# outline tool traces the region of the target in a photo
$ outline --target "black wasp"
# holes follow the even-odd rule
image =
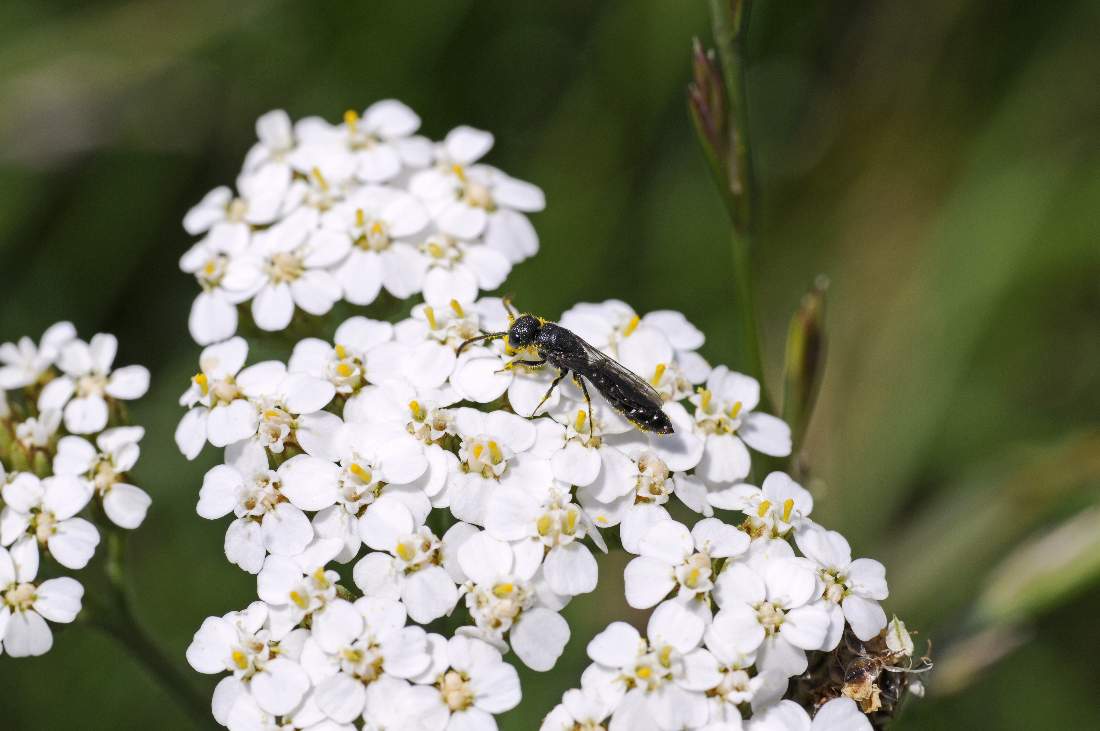
[[[540,360],[530,361],[513,361],[504,367],[509,368],[514,364],[535,368],[547,365],[555,366],[560,371],[532,414],[536,414],[561,381],[571,373],[586,400],[590,420],[592,412],[590,397],[584,381],[589,381],[606,399],[610,405],[641,430],[665,434],[673,433],[674,429],[668,416],[661,408],[663,402],[660,394],[644,380],[564,327],[530,314],[517,315],[513,310],[507,297],[503,302],[509,317],[509,328],[506,332],[484,333],[463,342],[458,349],[458,353],[474,342],[503,339],[513,350],[534,347]]]

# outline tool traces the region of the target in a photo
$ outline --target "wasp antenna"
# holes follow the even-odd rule
[[[461,354],[466,347],[474,343],[482,341],[489,341],[505,337],[508,333],[504,332],[500,332],[498,333],[486,333],[469,339],[460,344],[460,345],[456,351],[456,356]]]

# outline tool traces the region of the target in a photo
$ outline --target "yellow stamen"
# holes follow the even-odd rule
[[[356,227],[361,228],[365,227],[366,222],[364,210],[360,208],[356,210],[355,215],[355,219]]]
[[[343,377],[347,377],[351,375],[353,369],[346,363],[342,362],[337,365],[336,369],[338,374]]]
[[[273,409],[267,409],[263,414],[263,418],[270,420],[275,419],[279,417],[279,412]]]
[[[586,411],[582,410],[578,410],[575,420],[575,431],[581,432],[584,426],[586,419],[587,415]]]
[[[562,530],[567,534],[571,535],[575,533],[579,514],[574,511],[569,511],[566,515],[565,523]]]
[[[415,556],[415,549],[406,543],[399,543],[396,548],[397,555],[406,562],[411,561]]]
[[[693,568],[688,574],[684,581],[684,585],[690,588],[694,588],[698,585],[700,574],[700,570],[697,568]]]
[[[444,250],[439,244],[432,242],[427,245],[428,253],[434,258],[442,258],[444,255]]]
[[[481,455],[484,451],[484,445],[477,443],[472,447],[472,452],[474,459],[480,459]]]
[[[466,176],[465,171],[462,165],[456,163],[451,166],[452,171],[461,182],[466,183]]]
[[[636,669],[636,675],[640,678],[644,679],[648,679],[652,673],[652,669],[647,666],[643,666]]]
[[[207,395],[209,391],[209,381],[206,374],[200,372],[193,377],[193,381],[198,385],[202,394]]]
[[[512,594],[515,588],[512,583],[503,583],[493,586],[492,592],[495,596],[502,599],[507,597]]]
[[[346,358],[348,354],[345,347],[341,345],[336,345],[334,349],[336,355],[338,359],[342,360]]]
[[[350,109],[344,112],[344,121],[345,123],[351,131],[355,131],[360,118],[356,111]]]
[[[323,191],[327,192],[329,188],[328,184],[319,167],[312,167],[311,173],[319,186]]]
[[[769,500],[763,500],[759,506],[757,512],[759,517],[762,518],[766,515],[772,504]]]
[[[630,320],[626,326],[623,331],[623,336],[626,337],[630,336],[636,329],[640,322],[640,318],[638,315],[634,315]]]
[[[217,267],[216,263],[212,259],[205,264],[203,269],[205,274],[209,276],[213,275],[216,271]]]
[[[700,408],[705,412],[709,412],[712,398],[712,394],[710,390],[705,388],[697,389],[701,399]]]
[[[303,595],[296,591],[291,591],[289,595],[291,600],[295,604],[300,608],[305,609],[308,605],[308,600]]]
[[[795,504],[793,499],[788,498],[784,501],[783,506],[782,520],[785,522],[789,522],[793,509]]]
[[[417,400],[411,400],[408,405],[413,418],[418,421],[422,421],[424,419],[425,415],[422,407]]]
[[[496,441],[489,441],[488,446],[491,458],[492,464],[499,464],[503,459],[502,451]]]
[[[378,221],[374,221],[371,225],[370,229],[372,234],[379,234],[383,233],[383,227],[382,223]]]
[[[321,588],[327,588],[331,583],[325,574],[325,570],[323,567],[319,567],[314,571],[313,576],[314,582]]]
[[[454,313],[459,317],[465,317],[464,311],[460,303],[455,299],[450,299],[450,306]]]
[[[234,650],[231,655],[232,660],[237,667],[242,670],[248,668],[248,662],[244,653],[239,650]]]
[[[742,401],[736,401],[731,407],[729,411],[730,418],[736,419],[740,413],[743,407]]]
[[[540,536],[546,536],[549,532],[552,524],[552,520],[550,516],[544,513],[537,521],[537,531]]]
[[[672,647],[667,645],[662,647],[658,654],[658,659],[662,666],[666,667],[670,667]]]
[[[372,482],[372,472],[365,469],[357,463],[352,463],[347,470],[364,482],[368,483]]]
[[[431,306],[425,306],[424,310],[425,316],[429,324],[430,329],[435,330],[437,326],[434,310]]]
[[[665,363],[658,363],[655,369],[654,374],[650,380],[651,384],[655,386],[659,384],[665,372],[667,367]]]

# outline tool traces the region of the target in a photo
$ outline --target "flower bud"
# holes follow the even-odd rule
[[[804,296],[800,305],[790,322],[787,340],[785,362],[783,417],[791,427],[794,445],[800,444],[812,414],[824,367],[825,349],[826,344],[824,323],[825,313],[825,295],[828,285],[828,279],[822,275],[815,282],[813,289]]]

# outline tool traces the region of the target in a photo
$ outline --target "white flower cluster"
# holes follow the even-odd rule
[[[349,110],[341,124],[334,125],[314,116],[293,123],[284,111],[271,111],[256,122],[258,141],[248,153],[234,191],[225,185],[210,192],[183,218],[187,233],[202,237],[180,260],[182,270],[195,276],[201,288],[188,320],[192,337],[202,346],[234,336],[238,321],[237,306],[251,301],[251,318],[262,331],[286,329],[297,309],[313,315],[325,315],[340,298],[357,306],[373,303],[383,289],[400,300],[422,293],[427,303],[445,306],[452,297],[466,302],[501,285],[513,265],[538,251],[538,238],[526,214],[544,208],[543,191],[480,161],[494,145],[491,133],[464,126],[456,127],[438,144],[418,134],[420,118],[396,99],[373,103],[362,115]]]
[[[69,571],[83,569],[92,558],[101,536],[94,523],[80,514],[91,515],[93,508],[117,527],[132,529],[142,524],[151,500],[142,489],[131,484],[127,473],[138,461],[142,427],[108,425],[122,422],[121,402],[142,397],[148,389],[149,373],[143,366],[112,368],[118,342],[112,335],[98,334],[87,343],[78,339],[73,325],[62,321],[47,330],[37,345],[29,338],[0,345],[0,548],[0,651],[16,657],[42,655],[52,647],[53,637],[46,621],[70,623],[80,611],[84,588],[75,578],[61,577],[35,582],[43,555]]]
[[[772,472],[759,487],[736,482],[712,495],[714,505],[743,513],[744,518],[736,527],[708,517],[689,527],[673,519],[661,508],[649,508],[648,526],[623,546],[636,556],[624,571],[627,603],[636,608],[654,607],[645,638],[627,624],[614,622],[587,646],[592,663],[582,677],[582,689],[569,692],[543,724],[544,731],[574,728],[573,723],[601,724],[610,716],[610,728],[735,730],[810,729],[811,719],[797,703],[783,699],[790,678],[807,672],[807,653],[836,651],[847,629],[862,642],[878,638],[888,624],[879,602],[888,596],[884,567],[874,559],[853,558],[847,540],[810,520],[813,502],[809,493],[781,472]],[[813,728],[870,729],[871,725],[852,698],[836,698],[823,706],[813,721]],[[743,725],[743,710],[751,708],[752,715]],[[912,642],[898,657],[912,654]]]

